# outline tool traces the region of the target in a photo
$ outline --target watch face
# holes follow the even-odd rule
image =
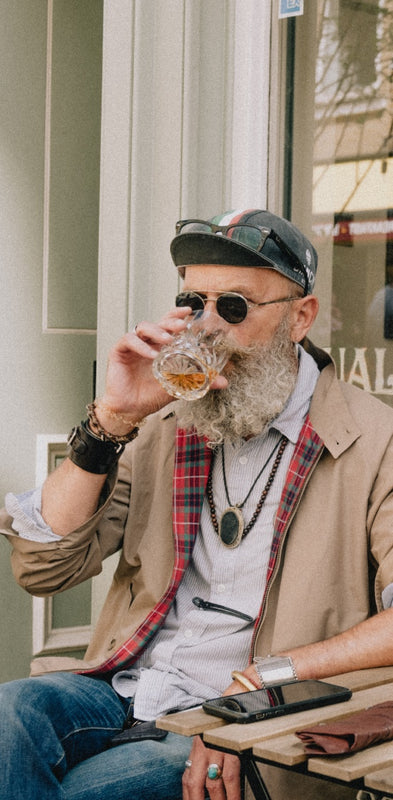
[[[294,680],[293,671],[289,668],[276,668],[278,669],[267,671],[263,671],[264,680],[265,684],[277,683],[281,683],[290,680],[290,681]]]
[[[281,683],[287,681],[297,680],[295,671],[293,667],[291,659],[288,657],[269,657],[265,659],[255,659],[255,665],[263,684]]]

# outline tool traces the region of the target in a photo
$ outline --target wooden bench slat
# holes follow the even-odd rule
[[[313,757],[308,760],[308,771],[329,777],[336,778],[348,782],[380,769],[393,765],[393,742],[390,741],[379,745],[375,745],[366,749],[346,756],[322,757]]]
[[[393,766],[391,766],[365,775],[364,780],[364,784],[366,788],[378,790],[384,792],[393,792]]]
[[[293,734],[285,735],[254,744],[253,753],[255,756],[270,760],[290,767],[303,762],[307,759],[302,742]]]
[[[326,681],[350,688],[353,691],[358,691],[389,683],[393,683],[393,666],[372,668],[342,674],[332,677],[326,679]]]
[[[197,708],[174,713],[157,719],[156,726],[161,729],[187,736],[192,736],[203,732],[213,727],[215,728],[226,725],[225,720],[219,718],[204,712],[201,708]]]

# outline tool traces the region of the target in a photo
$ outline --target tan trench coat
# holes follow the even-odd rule
[[[353,626],[381,608],[381,590],[393,581],[393,410],[361,390],[337,381],[331,362],[322,370],[311,405],[310,415],[313,426],[326,445],[310,477],[297,511],[286,531],[264,615],[255,640],[255,652],[262,655],[330,637]],[[121,548],[119,566],[84,661],[63,657],[38,658],[32,665],[33,675],[50,670],[87,668],[105,661],[131,634],[163,595],[170,579],[173,557],[172,520],[172,486],[175,420],[168,407],[149,419],[136,440],[128,446],[121,460],[117,485],[114,474],[109,478],[101,507],[92,519],[58,543],[41,545],[16,536],[11,529],[11,520],[5,511],[0,512],[0,531],[8,536],[13,547],[12,562],[16,579],[29,593],[45,596],[68,588],[99,573],[103,558]],[[302,787],[298,797],[315,796]],[[325,785],[323,797],[333,796]],[[288,788],[278,796],[288,797]],[[340,789],[338,797],[348,796]]]

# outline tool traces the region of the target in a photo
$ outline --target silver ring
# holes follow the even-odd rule
[[[192,760],[188,759],[185,762],[185,766],[186,768],[190,768],[192,764]]]
[[[207,771],[207,777],[212,780],[216,780],[222,777],[222,769],[218,764],[214,763],[211,764],[209,764]]]

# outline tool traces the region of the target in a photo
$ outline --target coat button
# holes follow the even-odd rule
[[[108,650],[112,650],[114,647],[116,643],[116,639],[113,638],[110,642],[109,647],[108,645]]]

